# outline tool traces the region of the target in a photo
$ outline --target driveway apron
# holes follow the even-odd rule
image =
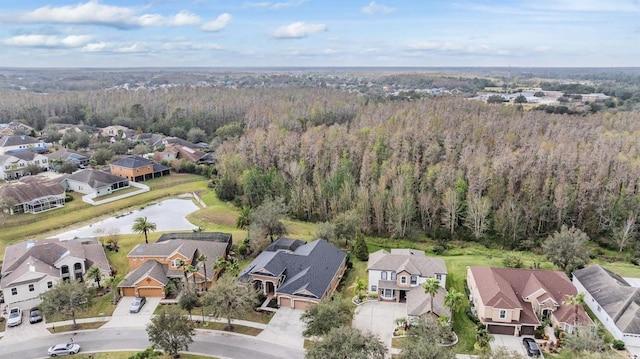
[[[363,304],[357,307],[353,322],[353,327],[357,328],[365,332],[370,332],[379,336],[382,341],[387,347],[391,347],[391,340],[393,332],[395,328],[395,320],[399,318],[407,318],[406,303],[378,302],[376,301]]]
[[[300,316],[305,312],[301,310],[297,310],[286,307],[281,307],[275,314],[270,321],[266,329],[261,332],[257,337],[261,339],[296,348],[303,348],[304,344],[304,338],[302,334],[305,328],[305,324],[300,320]]]
[[[160,301],[160,298],[156,298],[148,297],[146,302],[139,313],[129,313],[129,308],[135,297],[122,297],[112,315],[111,320],[104,325],[103,328],[145,328],[150,321],[153,314]]]

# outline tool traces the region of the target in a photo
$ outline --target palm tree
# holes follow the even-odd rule
[[[363,279],[357,277],[354,283],[354,295],[357,295],[359,299],[362,292],[363,291],[367,289],[367,282]]]
[[[102,273],[100,269],[96,266],[91,266],[93,267],[90,267],[86,274],[88,278],[95,279],[93,280],[97,283],[98,289],[102,289],[100,282],[100,281],[102,277]]]
[[[114,295],[113,300],[114,304],[116,300],[116,297],[115,286],[119,283],[122,278],[123,277],[119,275],[115,275],[108,278],[105,282],[105,286],[110,287],[110,288]]]
[[[249,227],[250,221],[249,217],[251,209],[249,206],[243,206],[240,210],[238,218],[236,220],[236,228],[240,229],[244,229]]]
[[[199,272],[198,271],[198,267],[193,265],[189,265],[187,270],[188,270],[189,274],[190,272],[192,277],[193,283],[193,290],[195,293],[196,289],[196,277],[195,273]]]
[[[145,243],[149,244],[148,239],[148,233],[157,229],[156,224],[148,221],[148,220],[146,216],[144,217],[140,217],[135,219],[132,229],[135,233],[143,233],[145,237]]]
[[[198,257],[197,259],[198,263],[201,263],[203,268],[205,280],[204,285],[204,291],[206,291],[208,290],[207,281],[207,274],[206,261],[208,260],[207,256],[203,253],[201,253]]]
[[[449,308],[451,312],[451,325],[453,328],[454,314],[463,306],[464,297],[463,293],[459,292],[455,288],[451,288],[449,292],[445,295],[444,302],[445,306]]]
[[[566,295],[562,305],[573,306],[574,308],[574,326],[573,331],[577,330],[578,318],[578,308],[585,306],[585,294],[586,293],[582,292],[575,295]]]
[[[423,283],[424,292],[430,296],[430,308],[432,314],[436,314],[434,312],[434,298],[440,288],[440,281],[434,278],[428,278],[424,284]]]
[[[177,268],[179,268],[183,270],[184,278],[184,283],[186,289],[188,285],[188,277],[187,273],[190,265],[185,261],[182,259],[178,259],[177,266]]]

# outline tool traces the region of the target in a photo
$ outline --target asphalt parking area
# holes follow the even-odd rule
[[[395,328],[395,320],[399,318],[406,318],[407,314],[406,303],[383,302],[374,301],[365,303],[356,307],[356,311],[353,319],[352,326],[366,332],[371,332],[379,336],[382,341],[387,347],[391,347],[391,340],[393,332]]]

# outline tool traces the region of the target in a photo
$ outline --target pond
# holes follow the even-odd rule
[[[196,211],[200,208],[190,199],[168,199],[155,204],[151,204],[141,209],[123,213],[89,225],[54,235],[49,238],[59,238],[62,240],[69,240],[74,238],[93,237],[114,234],[115,230],[119,234],[128,234],[133,233],[132,228],[133,223],[137,218],[146,216],[148,221],[156,224],[158,232],[185,230],[190,230],[197,227],[185,219],[187,215]]]

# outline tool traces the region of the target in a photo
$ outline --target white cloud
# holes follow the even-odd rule
[[[28,23],[55,23],[78,24],[92,24],[110,26],[121,28],[152,26],[186,26],[197,25],[201,23],[201,18],[197,15],[183,10],[172,16],[165,16],[158,14],[146,14],[138,15],[134,8],[105,5],[98,0],[91,0],[86,3],[56,7],[48,6],[41,7],[33,11],[22,14],[17,17],[17,21]]]
[[[31,47],[68,47],[66,48],[80,47],[88,43],[93,37],[89,35],[71,35],[64,37],[60,37],[53,35],[44,35],[32,34],[30,35],[19,35],[4,40],[3,43],[10,46]]]
[[[297,38],[303,38],[315,33],[324,31],[328,30],[326,24],[309,24],[302,22],[296,22],[279,28],[272,34],[276,38],[282,39]]]
[[[206,31],[213,31],[211,32],[219,31],[225,28],[233,17],[231,15],[227,13],[222,13],[224,14],[219,15],[215,20],[208,22],[202,25],[201,30]]]
[[[530,8],[541,10],[554,11],[597,12],[640,12],[640,2],[637,0],[618,0],[614,1],[608,0],[554,0],[556,1],[545,2],[533,1],[527,4]]]
[[[251,8],[267,10],[277,10],[294,7],[298,7],[305,3],[308,0],[300,0],[298,1],[276,2],[247,2],[243,3],[243,7],[247,8]]]
[[[453,43],[449,42],[441,42],[428,41],[424,42],[419,42],[408,45],[410,50],[416,50],[421,51],[419,50],[428,51],[434,50],[441,51],[461,51],[464,47],[458,44]]]
[[[142,53],[149,52],[150,48],[147,44],[139,42],[131,43],[104,42],[103,42],[97,43],[90,43],[83,47],[81,51],[88,52],[100,52],[123,53]]]
[[[386,14],[395,11],[395,9],[384,5],[378,4],[374,1],[371,1],[369,4],[361,9],[363,13],[370,15],[381,14]]]
[[[542,45],[534,48],[534,51],[537,52],[547,52],[551,50],[552,48],[550,46],[546,46]]]

